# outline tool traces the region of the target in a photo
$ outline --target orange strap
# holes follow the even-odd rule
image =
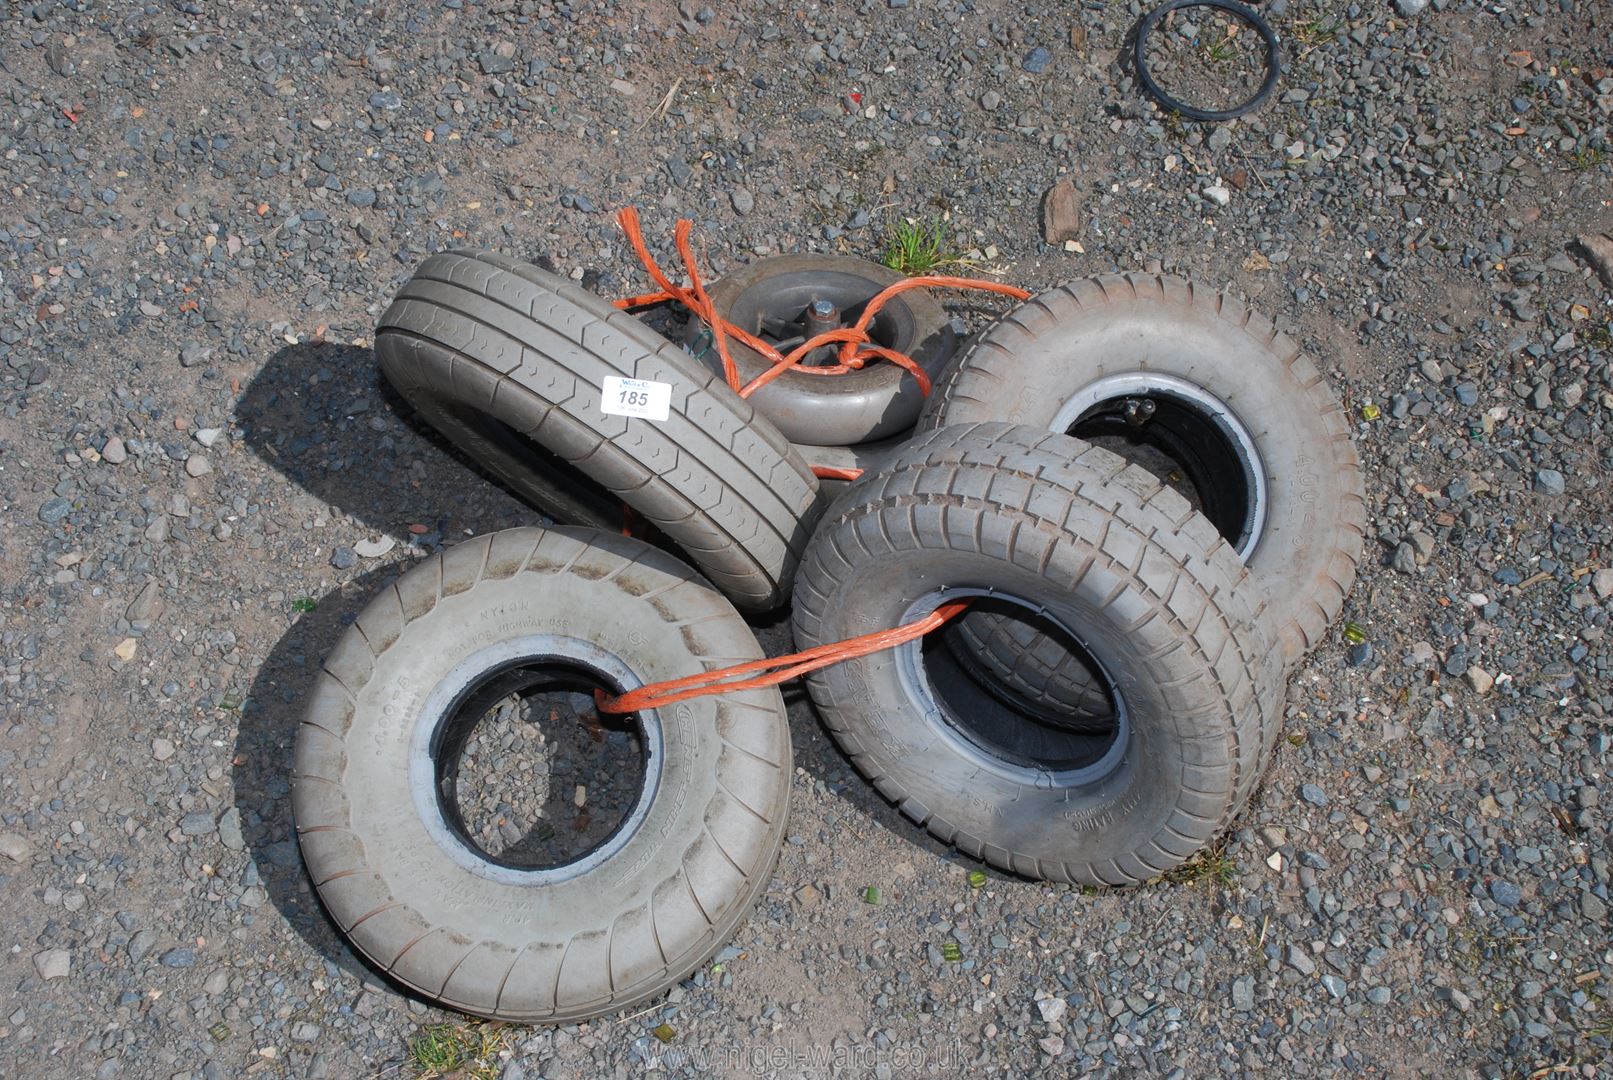
[[[905,354],[876,344],[867,330],[875,317],[893,297],[915,288],[951,288],[992,292],[1023,300],[1033,295],[1028,290],[1008,284],[967,278],[938,276],[907,278],[883,289],[870,300],[855,325],[819,333],[785,354],[753,334],[719,316],[703,285],[689,239],[692,221],[679,218],[674,229],[674,243],[690,284],[686,287],[673,284],[647,249],[636,208],[624,207],[617,219],[633,250],[660,291],[616,300],[615,307],[626,309],[677,300],[705,322],[710,329],[726,381],[743,398],[792,369],[814,376],[837,376],[863,368],[869,361],[883,359],[911,373],[925,397],[931,390],[930,379],[917,362]],[[730,337],[763,356],[772,366],[743,387],[728,344]],[[820,347],[839,343],[838,364],[804,367],[800,363]]]
[[[595,695],[597,709],[603,713],[628,713],[667,706],[693,698],[776,685],[798,676],[845,660],[857,658],[910,642],[945,624],[969,606],[967,599],[945,602],[929,614],[906,624],[775,658],[758,660],[681,678],[651,684],[615,697],[597,689]]]
[[[844,468],[829,466],[811,466],[814,475],[822,479],[829,479],[849,481],[854,481],[863,475],[864,470],[859,468]]]
[[[867,330],[881,309],[893,298],[911,289],[940,287],[990,292],[1025,300],[1033,294],[1014,285],[974,279],[941,276],[904,279],[885,288],[869,300],[856,324],[818,334],[785,354],[753,334],[719,316],[703,284],[690,242],[691,220],[679,218],[674,227],[674,243],[689,283],[680,287],[669,278],[649,252],[635,207],[624,207],[617,219],[633,250],[660,291],[618,299],[614,306],[624,310],[670,301],[684,305],[709,326],[727,384],[743,398],[792,369],[814,376],[835,376],[858,370],[871,361],[886,360],[911,373],[924,396],[932,390],[929,377],[912,357],[875,343]],[[927,615],[903,625],[776,658],[754,661],[642,687],[619,696],[595,691],[596,705],[601,713],[628,713],[667,706],[693,698],[776,685],[814,670],[914,641],[949,621],[968,607],[968,600],[946,602]],[[730,337],[763,356],[773,365],[742,387],[729,346]],[[819,347],[838,343],[838,364],[801,368],[801,362]],[[819,478],[856,480],[864,470],[819,466],[812,469]]]

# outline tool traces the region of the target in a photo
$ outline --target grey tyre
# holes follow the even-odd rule
[[[1161,275],[1110,275],[1072,282],[1028,300],[991,327],[944,377],[920,422],[920,429],[997,419],[1037,425],[1151,456],[1150,469],[1177,477],[1267,589],[1275,641],[1290,665],[1318,644],[1343,605],[1363,549],[1366,515],[1359,461],[1342,408],[1322,373],[1292,340],[1239,300],[1185,280]],[[1090,697],[1090,673],[1046,643],[994,633],[981,624],[965,629],[982,662],[1026,696],[1069,710]],[[1134,401],[1147,415],[1126,414]]]
[[[957,597],[1003,618],[1024,618],[1086,657],[1114,697],[1116,721],[1110,732],[1094,735],[1049,728],[1011,710],[983,708],[944,644],[929,639],[822,669],[807,677],[810,694],[840,747],[887,798],[940,839],[997,866],[1034,878],[1124,886],[1154,877],[1189,859],[1224,831],[1253,791],[1281,716],[1283,667],[1261,619],[1262,590],[1212,525],[1183,498],[1144,470],[1078,440],[1028,427],[981,424],[949,427],[918,437],[908,449],[842,495],[815,535],[796,583],[793,627],[802,648],[901,624]]]
[[[728,601],[675,558],[630,538],[589,530],[523,528],[477,537],[420,563],[373,599],[327,657],[296,739],[292,802],[301,850],[322,902],[358,952],[393,979],[444,1005],[476,1015],[525,1022],[571,1022],[627,1007],[672,985],[706,959],[746,917],[769,875],[786,825],[792,754],[782,699],[774,688],[709,697],[635,715],[643,776],[620,823],[602,841],[570,858],[537,866],[483,850],[450,799],[449,752],[467,737],[457,728],[465,702],[507,692],[512,677],[551,678],[555,667],[609,690],[620,690],[762,656],[753,634]]]
[[[889,439],[911,430],[924,405],[924,396],[912,375],[897,365],[882,361],[840,376],[819,376],[793,369],[756,391],[749,400],[795,444],[842,446]],[[829,300],[850,324],[873,295],[907,277],[875,262],[846,256],[803,254],[760,259],[719,280],[707,290],[718,316],[784,348],[804,340],[794,322],[814,299]],[[924,290],[911,290],[892,299],[876,316],[869,330],[877,342],[912,357],[933,381],[955,354],[957,341],[943,307]],[[731,339],[727,342],[743,386],[773,366],[759,353]],[[715,374],[722,375],[721,361],[704,324],[693,318],[688,329],[688,345]]]
[[[760,612],[782,604],[816,512],[817,479],[780,433],[705,368],[634,318],[565,280],[523,263],[486,252],[453,252],[429,257],[380,318],[375,347],[385,376],[425,419],[517,491],[557,519],[621,525],[612,501],[628,505],[666,536],[740,608]],[[670,414],[664,422],[602,412],[603,380],[611,375],[669,384]]]

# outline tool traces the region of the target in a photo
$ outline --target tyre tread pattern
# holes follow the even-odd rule
[[[1209,522],[1174,490],[1116,455],[1061,434],[1001,423],[951,425],[918,437],[880,472],[862,477],[840,496],[816,535],[796,582],[794,628],[802,648],[821,644],[824,622],[838,600],[842,580],[853,566],[901,552],[957,548],[975,533],[923,524],[947,519],[947,512],[1011,524],[1006,550],[987,552],[1007,562],[1044,566],[1058,545],[1076,545],[1089,555],[1081,575],[1104,574],[1115,582],[1107,607],[1139,610],[1144,619],[1166,619],[1176,631],[1158,656],[1188,648],[1200,660],[1199,686],[1168,687],[1185,715],[1209,716],[1222,735],[1194,737],[1206,761],[1222,764],[1186,767],[1201,783],[1184,785],[1172,818],[1125,861],[1063,862],[1007,850],[964,832],[935,810],[917,805],[874,739],[864,739],[868,702],[826,668],[807,677],[812,696],[837,743],[883,795],[939,839],[1002,869],[1041,878],[1104,885],[1137,884],[1179,865],[1225,830],[1251,796],[1281,723],[1284,667],[1260,616],[1264,592]],[[938,512],[920,517],[909,512],[916,504]]]
[[[1325,375],[1293,339],[1278,329],[1274,322],[1232,295],[1188,280],[1161,274],[1124,273],[1072,281],[1040,294],[1009,312],[986,330],[936,385],[917,428],[923,432],[946,424],[1012,419],[992,414],[990,403],[1000,397],[1000,385],[1013,377],[1024,351],[1048,335],[1068,331],[1065,327],[1080,315],[1110,305],[1155,305],[1163,308],[1196,309],[1239,329],[1254,345],[1277,356],[1309,403],[1309,413],[1323,431],[1316,444],[1330,448],[1331,460],[1316,463],[1335,472],[1339,498],[1329,512],[1335,535],[1323,539],[1329,550],[1308,588],[1273,600],[1276,640],[1290,663],[1319,645],[1343,607],[1365,546],[1367,514],[1359,456],[1351,438],[1348,417]]]
[[[775,427],[695,360],[627,314],[554,274],[490,252],[457,251],[428,257],[380,318],[376,339],[381,366],[394,386],[430,418],[432,400],[447,397],[496,415],[527,435],[610,490],[677,543],[737,606],[757,612],[782,604],[817,510],[817,481],[808,465]],[[665,382],[673,387],[671,413],[664,424],[601,412],[602,379],[612,375]]]
[[[694,590],[708,598],[688,597],[697,612],[721,604],[693,572],[670,556],[633,539],[585,529],[521,528],[478,537],[433,556],[375,597],[339,640],[324,664],[298,731],[292,780],[294,817],[308,871],[322,901],[353,946],[393,978],[428,997],[467,1013],[520,1022],[568,1023],[630,1006],[676,983],[715,952],[751,910],[769,880],[787,825],[792,762],[782,703],[776,690],[742,692],[717,699],[718,784],[704,811],[701,832],[685,842],[680,868],[654,888],[648,902],[562,941],[532,941],[519,945],[467,938],[453,930],[428,924],[368,861],[342,784],[348,762],[345,742],[356,702],[377,661],[417,620],[429,618],[443,598],[522,573],[580,574],[616,585],[628,597],[664,610],[671,593]],[[761,653],[744,621],[729,607],[731,626],[712,636],[718,653]],[[706,671],[728,665],[733,655],[696,655]],[[742,842],[750,848],[747,867],[734,857]]]

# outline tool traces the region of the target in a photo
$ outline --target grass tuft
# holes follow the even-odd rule
[[[887,233],[885,250],[880,261],[889,268],[909,276],[921,276],[958,260],[947,239],[945,225],[939,219],[922,222],[901,219]]]
[[[501,1067],[499,1054],[506,1046],[509,1037],[503,1025],[488,1023],[455,1024],[443,1023],[424,1027],[409,1046],[409,1058],[415,1067],[417,1080],[433,1080],[452,1077],[456,1080],[497,1080]]]
[[[1203,884],[1209,886],[1230,887],[1238,881],[1238,872],[1235,863],[1226,856],[1224,847],[1217,846],[1207,850],[1185,863],[1165,873],[1164,880],[1173,884]]]
[[[1576,171],[1588,171],[1594,169],[1604,161],[1606,156],[1600,148],[1586,147],[1570,152],[1567,156],[1570,166]]]

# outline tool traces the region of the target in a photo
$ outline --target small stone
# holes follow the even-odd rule
[[[357,554],[351,547],[339,547],[333,552],[330,562],[332,566],[338,569],[350,569],[357,564]]]
[[[231,806],[220,818],[217,824],[217,831],[221,844],[226,848],[233,851],[240,851],[244,849],[244,841],[239,810]]]
[[[735,212],[741,215],[747,215],[752,212],[755,206],[754,194],[747,188],[742,186],[734,188],[730,193],[730,201]]]
[[[163,606],[159,582],[154,579],[149,579],[125,610],[125,616],[132,623],[147,622],[155,618],[161,613]]]
[[[63,520],[72,510],[72,503],[65,498],[55,497],[45,502],[38,511],[39,520],[47,524],[56,524]]]
[[[1490,882],[1489,890],[1492,898],[1497,904],[1507,908],[1516,908],[1522,901],[1522,890],[1516,884],[1499,879],[1495,879]]]
[[[1377,986],[1369,989],[1366,994],[1367,998],[1372,1004],[1379,1005],[1387,1005],[1392,999],[1392,995],[1390,989],[1385,986]]]
[[[184,815],[179,824],[181,834],[188,836],[196,836],[205,834],[215,830],[216,824],[210,813],[202,811],[194,811]]]
[[[319,1038],[322,1029],[318,1025],[305,1021],[292,1024],[290,1035],[293,1040],[299,1042],[314,1042]]]
[[[1356,668],[1365,667],[1373,661],[1375,652],[1372,642],[1363,642],[1351,646],[1346,652],[1346,663],[1351,667]]]
[[[57,75],[65,78],[72,77],[76,71],[76,66],[65,45],[62,41],[53,41],[45,47],[44,56],[48,68]]]
[[[112,651],[114,655],[121,661],[127,662],[133,659],[138,649],[138,640],[132,637],[123,639]]]
[[[1488,694],[1493,687],[1495,682],[1494,677],[1478,666],[1474,665],[1467,669],[1466,676],[1474,691],[1479,694]]]
[[[1313,783],[1306,783],[1301,785],[1300,796],[1305,802],[1318,807],[1326,807],[1329,803],[1329,798],[1321,787]]]
[[[1613,568],[1604,568],[1596,571],[1592,576],[1592,588],[1599,599],[1607,599],[1613,595]]]
[[[152,752],[154,759],[160,762],[165,761],[172,757],[175,752],[175,746],[171,741],[165,738],[158,737],[152,741]]]
[[[1204,196],[1217,205],[1223,207],[1230,205],[1231,191],[1226,186],[1214,185],[1203,189]]]
[[[1606,234],[1586,234],[1578,237],[1578,244],[1587,261],[1600,277],[1603,283],[1609,290],[1613,290],[1613,236]]]
[[[1418,15],[1427,7],[1429,0],[1394,0],[1394,6],[1397,12],[1404,18],[1412,18]]]
[[[1421,530],[1415,530],[1407,536],[1407,541],[1412,545],[1418,565],[1426,565],[1434,553],[1436,542],[1433,536]]]
[[[1336,1000],[1341,1000],[1347,995],[1347,984],[1338,976],[1331,974],[1324,974],[1321,980],[1329,995]]]
[[[211,359],[213,352],[213,348],[193,343],[182,346],[180,353],[180,361],[182,366],[188,368],[205,363]]]
[[[141,929],[133,935],[127,947],[128,955],[132,961],[137,962],[145,958],[151,951],[157,940],[155,932],[149,929]]]
[[[1068,1009],[1068,1001],[1062,997],[1049,997],[1035,1002],[1043,1021],[1049,1023],[1055,1023],[1063,1019]]]
[[[214,470],[205,456],[198,454],[193,454],[187,457],[185,464],[185,472],[195,479],[209,474]]]
[[[33,851],[32,846],[27,839],[16,833],[0,833],[0,854],[15,862],[23,862],[31,856]]]
[[[49,980],[64,978],[69,975],[71,967],[71,955],[66,949],[51,949],[36,954],[33,959],[34,965],[42,979]]]
[[[821,892],[815,885],[808,883],[796,889],[793,895],[802,908],[809,908],[814,906],[821,900]]]
[[[980,100],[980,105],[982,109],[988,112],[992,112],[999,108],[1003,100],[1001,94],[994,90],[991,90],[984,93]]]
[[[504,56],[493,50],[487,50],[479,54],[477,58],[478,63],[483,73],[489,75],[505,74],[513,70],[515,66],[515,62],[512,56]]]
[[[367,539],[356,542],[353,546],[354,554],[364,558],[377,558],[392,550],[397,542],[389,535],[383,535],[377,539]]]
[[[1051,61],[1051,54],[1045,47],[1037,46],[1025,55],[1022,61],[1022,69],[1036,75],[1046,70]]]
[[[195,440],[205,448],[212,448],[224,432],[219,428],[201,428],[194,435]]]
[[[1050,1057],[1056,1058],[1065,1051],[1065,1041],[1061,1036],[1051,1035],[1038,1040],[1038,1044],[1042,1051]]]
[[[1447,992],[1451,1002],[1459,1011],[1465,1013],[1472,1009],[1472,999],[1456,987],[1450,987]]]
[[[1536,490],[1550,496],[1559,496],[1565,493],[1565,480],[1563,475],[1560,471],[1553,469],[1542,469],[1537,471],[1535,478],[1535,484]]]
[[[1042,231],[1044,241],[1050,245],[1078,239],[1082,230],[1081,208],[1080,197],[1071,179],[1067,177],[1056,182],[1047,189],[1042,198]]]
[[[1418,565],[1415,546],[1407,542],[1402,542],[1396,546],[1391,559],[1391,566],[1394,570],[1407,574],[1416,574]]]
[[[102,459],[111,465],[120,465],[127,460],[127,449],[123,440],[117,436],[113,436],[104,443],[100,451]]]
[[[1254,1002],[1254,978],[1246,975],[1235,978],[1231,985],[1231,998],[1232,1006],[1235,1010],[1247,1012],[1253,1008]]]
[[[186,947],[178,947],[167,951],[160,958],[160,962],[163,966],[171,968],[188,968],[194,966],[197,961],[193,949]]]
[[[1287,964],[1304,975],[1308,976],[1314,973],[1316,969],[1315,963],[1304,948],[1295,944],[1290,944],[1287,955]]]
[[[227,970],[219,969],[209,975],[203,986],[204,991],[211,996],[217,996],[225,992],[229,985],[229,978]]]

